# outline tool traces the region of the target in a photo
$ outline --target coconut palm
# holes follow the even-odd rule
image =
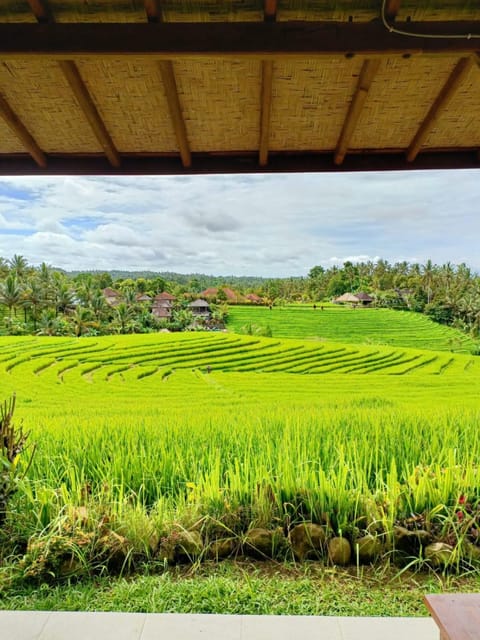
[[[9,274],[3,283],[0,283],[0,304],[4,304],[9,309],[9,317],[11,318],[13,310],[16,316],[16,308],[22,303],[22,290],[15,275]]]
[[[91,311],[79,305],[71,317],[71,321],[73,325],[75,334],[77,337],[81,337],[87,330],[93,326],[92,315]]]
[[[15,254],[9,262],[9,265],[11,273],[16,276],[17,280],[21,283],[26,277],[29,269],[28,262],[25,257],[21,255]]]
[[[91,299],[90,303],[90,307],[97,321],[100,321],[102,317],[107,313],[108,307],[105,298],[102,293],[99,291],[95,292]]]
[[[74,308],[74,295],[72,290],[67,281],[54,281],[52,292],[53,302],[55,307],[56,313],[65,313]]]
[[[66,324],[65,321],[55,315],[55,311],[47,309],[41,313],[38,323],[38,329],[37,333],[40,335],[51,336],[65,335]]]
[[[83,305],[86,307],[90,306],[91,300],[94,295],[97,288],[92,276],[88,274],[77,287],[77,294]]]
[[[46,293],[42,283],[39,280],[31,278],[29,281],[23,297],[25,309],[29,309],[31,314],[35,332],[37,329],[37,322],[39,318],[42,307],[44,307],[47,301],[46,297]]]
[[[120,327],[120,333],[124,334],[127,332],[127,328],[129,324],[134,318],[134,310],[130,307],[124,302],[121,302],[115,309],[115,320],[119,323]]]

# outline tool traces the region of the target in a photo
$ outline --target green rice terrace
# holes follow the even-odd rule
[[[468,352],[475,347],[475,342],[467,335],[453,328],[435,323],[424,315],[412,312],[387,309],[342,307],[344,306],[318,303],[315,310],[312,305],[290,305],[269,309],[262,306],[234,306],[229,309],[228,326],[230,330],[241,331],[250,325],[258,327],[269,327],[274,337],[284,338],[319,339],[358,343],[366,343],[449,351]]]
[[[36,449],[12,454],[11,474],[21,473],[19,489],[10,495],[0,546],[0,556],[11,558],[0,575],[10,581],[58,580],[66,577],[130,571],[147,563],[159,565],[238,557],[314,560],[339,565],[386,562],[438,571],[477,568],[480,554],[479,429],[480,358],[468,354],[416,349],[407,346],[267,338],[247,335],[196,332],[84,338],[3,337],[0,343],[0,373],[4,397],[17,393],[14,423],[22,420]],[[448,336],[429,324],[428,343],[447,349]],[[352,317],[347,311],[303,309],[310,314]],[[265,316],[298,313],[289,309],[261,310]],[[415,327],[403,342],[413,342]],[[4,406],[3,423],[10,421]],[[362,309],[352,313],[367,318]]]

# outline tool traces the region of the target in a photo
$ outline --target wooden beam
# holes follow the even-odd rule
[[[386,0],[385,9],[385,17],[390,20],[394,20],[398,14],[401,4],[401,0]]]
[[[260,132],[259,157],[259,162],[260,166],[266,166],[268,162],[269,138],[271,115],[272,92],[273,80],[273,61],[262,61],[262,82],[261,105]]]
[[[465,78],[474,63],[472,58],[461,58],[457,63],[428,112],[420,126],[407,151],[406,155],[408,162],[413,162],[419,153],[424,142],[434,126],[441,113],[446,107]]]
[[[472,36],[480,35],[480,22],[444,22],[396,23],[396,27],[412,32],[428,33],[432,36],[439,35],[466,34],[464,38],[447,39],[443,38],[402,36],[388,31],[380,22],[276,22],[223,23],[66,23],[56,24],[0,23],[0,59],[24,57],[37,58],[42,57],[73,60],[77,58],[134,55],[169,60],[183,56],[203,58],[220,57],[263,59],[294,58],[300,59],[334,55],[361,56],[430,54],[435,55],[469,55],[480,50],[480,39]]]
[[[276,20],[277,12],[277,0],[264,0],[264,21],[269,22],[273,22]]]
[[[34,139],[20,119],[10,106],[5,98],[0,93],[0,115],[4,120],[8,126],[22,143],[24,147],[36,162],[39,167],[46,168],[47,164],[46,157]]]
[[[27,0],[28,4],[29,4],[32,11],[36,18],[39,23],[47,23],[53,21],[53,17],[50,8],[49,8],[47,0]]]
[[[368,95],[369,90],[380,65],[380,60],[376,59],[372,60],[364,60],[356,89],[348,110],[337,145],[334,155],[334,160],[335,164],[339,165],[343,162],[351,140]]]
[[[176,137],[180,152],[182,163],[184,167],[190,167],[191,163],[191,154],[188,141],[185,123],[178,94],[178,93],[172,61],[159,61],[159,68],[167,100],[171,118]]]
[[[76,99],[88,122],[95,136],[102,147],[112,166],[119,167],[121,163],[120,157],[91,97],[76,65],[73,61],[67,60],[61,60],[59,65],[74,94]]]
[[[163,18],[161,6],[161,0],[144,0],[145,11],[147,16],[148,22],[153,23],[162,22]]]
[[[47,169],[36,167],[28,156],[15,154],[0,154],[0,175],[148,175],[270,173],[295,173],[376,171],[437,170],[478,168],[477,150],[472,149],[456,149],[452,151],[444,150],[421,153],[415,163],[408,163],[402,149],[391,153],[375,152],[350,153],[342,165],[335,165],[331,153],[278,153],[270,152],[268,166],[260,168],[258,164],[258,153],[218,154],[192,154],[192,166],[183,168],[177,154],[163,155],[122,154],[122,165],[118,169],[110,165],[103,154],[86,155],[82,154],[49,154]]]

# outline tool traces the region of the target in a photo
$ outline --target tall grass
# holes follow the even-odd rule
[[[225,372],[194,366],[207,360],[198,352],[201,336],[134,336],[96,339],[94,353],[79,348],[89,341],[5,341],[3,353],[25,346],[12,369],[10,359],[1,363],[1,381],[5,394],[15,390],[18,397],[17,414],[31,430],[37,449],[23,493],[19,493],[15,507],[22,536],[39,535],[81,504],[101,515],[107,513],[141,538],[151,517],[160,534],[167,521],[189,526],[206,515],[219,520],[235,513],[243,530],[253,526],[285,526],[302,519],[324,522],[336,533],[365,529],[380,521],[386,530],[413,514],[436,512],[444,516],[455,513],[460,497],[475,505],[479,500],[480,414],[478,365],[465,356],[417,352],[418,360],[408,363],[403,360],[404,351],[359,348],[358,364],[345,355],[346,351],[319,344],[318,356],[327,358],[325,367],[339,366],[352,373],[309,374]],[[278,369],[296,364],[305,366],[306,346],[292,352],[288,342],[282,357],[282,341],[260,339],[252,345],[251,358],[257,357],[259,345],[266,344],[264,365]],[[231,337],[208,336],[205,344],[221,366]],[[396,373],[420,361],[426,366],[407,376],[356,372],[391,365]],[[232,343],[241,362],[248,363],[249,343],[237,338]],[[62,356],[53,364],[55,344]],[[431,359],[436,358],[435,369],[428,373]],[[191,360],[187,362],[189,340],[192,344]],[[180,367],[176,368],[173,353],[178,355]]]

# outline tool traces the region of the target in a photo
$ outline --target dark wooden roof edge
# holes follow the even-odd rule
[[[362,23],[336,22],[269,22],[227,23],[51,23],[0,23],[0,54],[1,58],[41,56],[72,59],[76,57],[94,56],[153,55],[161,59],[171,59],[176,56],[276,58],[280,56],[345,55],[383,55],[443,54],[448,55],[476,53],[480,48],[480,22],[436,22],[396,23],[397,28],[411,32],[430,33],[428,38],[399,35],[388,31],[380,21]],[[465,37],[451,39],[431,37],[437,35],[458,35],[463,33]]]
[[[38,168],[28,155],[0,154],[0,175],[6,176],[23,175],[174,175],[247,173],[322,172],[338,172],[463,169],[480,167],[478,150],[474,149],[426,151],[419,154],[414,162],[407,162],[404,149],[393,152],[349,153],[341,165],[336,165],[333,160],[333,153],[269,153],[269,165],[262,167],[258,166],[258,152],[231,154],[215,154],[193,153],[191,167],[183,167],[179,156],[155,155],[143,156],[136,154],[122,154],[122,163],[120,167],[113,167],[103,155],[71,155],[49,154],[49,161],[46,168]]]

